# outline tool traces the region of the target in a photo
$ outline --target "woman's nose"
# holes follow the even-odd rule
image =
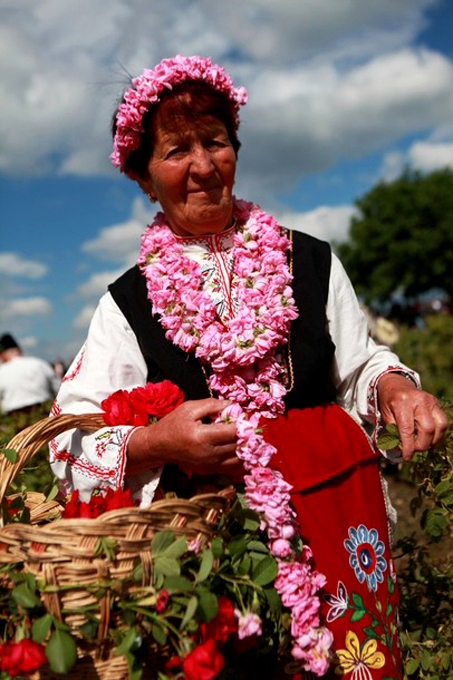
[[[193,171],[200,175],[206,176],[212,173],[214,166],[212,160],[211,155],[208,150],[201,146],[198,146],[193,150],[192,155],[192,167]]]

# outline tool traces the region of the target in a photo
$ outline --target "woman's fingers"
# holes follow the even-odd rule
[[[388,374],[380,379],[385,381],[379,384],[379,405],[385,423],[395,423],[398,429],[401,441],[401,449],[404,460],[410,460],[415,451],[423,451],[440,442],[444,435],[448,424],[448,419],[433,395],[418,389],[403,377],[397,374]]]

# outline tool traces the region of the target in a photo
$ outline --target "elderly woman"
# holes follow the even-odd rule
[[[143,234],[137,265],[112,284],[94,314],[86,342],[68,372],[55,403],[55,412],[80,413],[101,411],[101,403],[115,391],[170,380],[184,392],[186,400],[151,426],[113,425],[90,435],[75,431],[60,436],[51,444],[51,464],[66,491],[77,489],[86,500],[94,490],[128,486],[144,506],[169,488],[184,494],[190,485],[220,475],[243,485],[248,506],[260,512],[280,572],[274,584],[292,613],[293,655],[303,669],[319,674],[352,673],[368,678],[401,677],[397,638],[397,593],[388,536],[388,512],[379,471],[379,457],[364,426],[397,423],[403,460],[439,441],[448,423],[435,398],[420,389],[418,377],[387,348],[373,343],[348,277],[326,242],[286,229],[258,206],[235,198],[233,190],[238,152],[239,107],[246,102],[246,90],[234,86],[227,72],[207,58],[178,56],[164,61],[132,81],[114,117],[112,162],[162,208]],[[306,546],[299,556],[293,546],[297,527]]]

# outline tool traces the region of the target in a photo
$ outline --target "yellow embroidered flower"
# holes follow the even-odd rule
[[[337,665],[334,672],[338,675],[344,675],[352,672],[352,680],[372,680],[372,675],[369,669],[379,669],[383,667],[385,663],[385,658],[383,652],[377,651],[377,643],[376,639],[366,640],[362,647],[357,636],[353,631],[348,631],[345,640],[346,649],[337,650],[335,654],[335,662]]]

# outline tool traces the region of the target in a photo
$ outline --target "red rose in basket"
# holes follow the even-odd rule
[[[218,612],[214,619],[208,623],[204,623],[200,624],[200,630],[204,641],[212,638],[218,644],[226,643],[230,636],[236,633],[238,629],[238,624],[235,616],[233,603],[226,596],[219,596],[218,601]]]
[[[18,642],[8,641],[0,645],[0,665],[1,671],[6,673],[11,677],[15,677],[19,675],[24,675],[28,676],[36,671],[44,664],[49,663],[45,654],[43,645],[37,643],[27,638],[24,638]]]
[[[104,419],[107,425],[121,425],[146,426],[155,419],[161,418],[171,412],[184,401],[184,395],[177,385],[168,380],[157,383],[147,383],[145,387],[140,386],[128,391],[119,389],[101,402],[101,406],[104,412]]]
[[[79,492],[77,489],[73,492],[62,513],[63,519],[80,518],[92,519],[98,517],[102,514],[111,510],[136,506],[137,502],[132,497],[130,489],[114,489],[108,488],[93,494],[88,502],[81,501],[79,497]]]
[[[190,653],[186,655],[183,661],[183,670],[186,680],[214,680],[223,668],[225,664],[225,660],[217,646],[215,640],[211,638],[194,648]]]

